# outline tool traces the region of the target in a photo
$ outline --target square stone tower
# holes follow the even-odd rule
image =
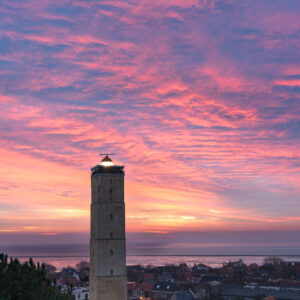
[[[89,300],[127,300],[126,252],[125,229],[125,214],[124,191],[124,166],[116,166],[108,156],[105,156],[100,165],[93,167],[91,177],[92,200],[91,207],[91,228],[90,251],[90,275],[89,280],[90,296]]]

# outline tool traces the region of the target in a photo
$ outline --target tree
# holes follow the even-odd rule
[[[8,256],[0,253],[0,300],[68,300],[72,299],[71,290],[66,294],[62,294],[60,288],[56,284],[55,280],[46,279],[45,265],[34,264],[32,259],[30,258],[28,262],[21,264],[18,259],[11,259],[8,264]]]
[[[79,275],[81,281],[88,283],[89,279],[90,267],[90,263],[85,261],[82,261],[76,265],[76,270]]]
[[[82,261],[77,264],[76,265],[76,270],[81,276],[81,274],[88,275],[90,270],[90,263],[85,261]]]
[[[57,270],[56,267],[50,264],[45,263],[44,265],[45,267],[45,271],[51,273],[57,272],[55,271]]]
[[[46,264],[45,262],[44,266],[47,279],[48,278],[53,278],[55,277],[56,267],[50,264]]]
[[[149,263],[146,267],[147,272],[148,271],[151,271],[153,268],[154,267],[150,264]]]

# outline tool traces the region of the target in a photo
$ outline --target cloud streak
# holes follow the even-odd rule
[[[130,232],[143,231],[162,231],[239,229],[274,230],[281,228],[299,230],[299,224],[300,169],[299,158],[300,107],[299,103],[300,77],[298,1],[255,1],[251,4],[238,1],[147,1],[68,1],[36,3],[29,1],[2,1],[0,7],[0,88],[1,204],[4,208],[0,230],[34,231],[39,232],[88,231],[89,189],[89,168],[97,163],[97,153],[101,150],[118,152],[117,160],[126,165],[127,228]],[[22,205],[18,207],[21,193]],[[72,227],[76,220],[78,227]]]

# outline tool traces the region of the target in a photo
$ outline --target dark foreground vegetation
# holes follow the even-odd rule
[[[8,256],[0,253],[0,300],[68,300],[72,299],[71,292],[71,287],[67,293],[63,294],[60,289],[56,284],[56,279],[52,280],[46,277],[45,266],[39,264],[35,265],[31,259],[27,262],[21,264],[18,259],[12,259],[8,262]]]

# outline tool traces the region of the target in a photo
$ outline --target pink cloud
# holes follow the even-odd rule
[[[110,149],[118,153],[116,160],[126,165],[126,182],[127,222],[129,231],[170,232],[175,230],[260,229],[299,229],[299,220],[294,214],[299,192],[299,143],[297,135],[299,109],[289,89],[299,86],[297,62],[280,60],[277,50],[293,59],[297,40],[282,36],[295,34],[297,24],[294,13],[261,11],[257,16],[260,5],[254,7],[230,1],[223,12],[217,1],[154,1],[130,3],[119,1],[89,2],[77,1],[70,3],[54,4],[50,1],[37,4],[31,1],[23,3],[19,12],[14,9],[16,4],[6,2],[7,23],[20,25],[18,15],[32,20],[23,24],[25,30],[0,29],[0,34],[6,37],[7,48],[0,49],[0,61],[3,65],[0,104],[2,158],[0,164],[3,180],[2,205],[14,204],[5,210],[5,231],[32,231],[47,234],[65,231],[88,231],[89,179],[89,168],[99,162],[98,151]],[[22,209],[16,213],[20,192],[24,197]],[[282,204],[283,199],[289,199],[290,208]],[[279,21],[283,17],[288,26]],[[239,191],[241,199],[234,197]]]

